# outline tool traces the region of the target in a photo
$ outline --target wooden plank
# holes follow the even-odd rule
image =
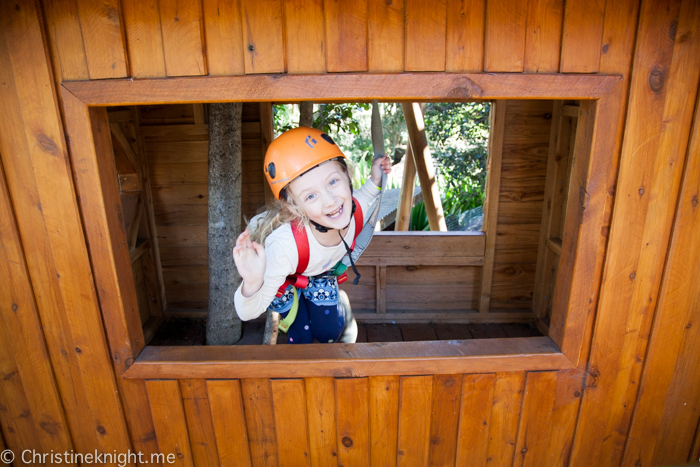
[[[195,465],[213,465],[218,464],[220,456],[217,450],[217,444],[207,392],[207,385],[204,379],[185,379],[179,381],[179,385],[186,418],[193,460]],[[221,416],[219,412],[215,412],[217,416]]]
[[[435,324],[435,330],[437,337],[441,340],[452,340],[471,339],[473,338],[467,324]]]
[[[559,69],[561,36],[564,8],[564,0],[534,0],[528,2],[527,11],[527,22],[523,71],[533,73],[556,73]],[[585,46],[591,47],[590,43]]]
[[[446,44],[447,12],[447,0],[439,0],[427,3],[416,0],[406,0],[405,13],[405,71],[445,71],[446,60],[445,56]]]
[[[372,466],[388,467],[396,465],[397,460],[399,398],[399,376],[376,376],[369,378],[369,392],[370,396],[369,403],[370,425],[370,458]]]
[[[547,449],[543,458],[548,465],[565,465],[570,459],[571,451],[574,440],[574,433],[578,419],[577,417],[583,388],[583,384],[586,374],[584,370],[579,368],[558,372],[547,445]]]
[[[87,61],[76,0],[57,0],[43,5],[44,15],[51,53],[54,61],[54,72],[58,83],[63,80],[89,80]]]
[[[343,465],[368,465],[370,457],[369,430],[369,386],[367,378],[335,379],[336,393],[337,433],[338,445],[338,462]]]
[[[158,1],[152,0],[122,0],[122,5],[127,47],[129,58],[131,76],[138,78],[146,78],[165,77],[166,73],[160,15]]]
[[[484,252],[485,237],[484,233],[456,233],[448,232],[437,235],[424,232],[379,232],[374,235],[373,240],[363,254],[374,259],[381,257],[397,258],[407,256],[437,256],[441,257],[460,256],[483,256]]]
[[[432,326],[427,323],[403,323],[399,325],[402,337],[404,342],[419,341],[438,340],[436,333]]]
[[[496,374],[472,374],[462,376],[461,402],[459,416],[460,421],[457,436],[456,461],[455,466],[465,467],[477,464],[484,465],[487,461],[492,409],[494,402],[494,391],[496,378]]]
[[[97,3],[87,0],[76,0],[78,9],[83,40],[89,73],[91,79],[122,78],[128,76],[128,67],[125,46],[125,41],[123,36],[120,6],[118,0],[105,0]]]
[[[430,434],[429,459],[428,465],[437,466],[454,464],[456,458],[457,440],[459,421],[459,413],[462,389],[462,375],[435,375],[433,378],[432,401]]]
[[[185,414],[178,382],[171,380],[148,380],[146,384],[154,427],[160,451],[170,457],[166,457],[167,461],[173,460],[171,465],[192,466],[193,462]]]
[[[326,70],[325,35],[324,29],[323,0],[316,0],[308,1],[295,0],[284,2],[285,41],[287,62],[287,72],[292,73],[324,73]]]
[[[493,102],[490,112],[490,125],[491,131],[488,150],[487,187],[485,188],[484,217],[483,229],[486,236],[484,267],[482,272],[481,289],[479,303],[479,310],[482,314],[490,312],[491,285],[493,277],[494,252],[496,247],[499,200],[500,183],[503,142],[505,131],[505,120],[507,101]]]
[[[214,429],[218,447],[220,465],[224,467],[233,466],[251,466],[252,464],[243,405],[240,381],[234,380],[207,380],[206,384]]]
[[[279,0],[241,0],[241,11],[243,27],[244,66],[246,74],[265,73],[279,73],[285,71],[285,57],[283,32],[282,5]]]
[[[513,1],[509,0],[489,0],[486,6],[485,45],[484,71],[493,72],[524,72],[524,66],[526,43],[528,0]]]
[[[416,342],[371,343],[354,346],[350,356],[346,346],[241,346],[223,347],[197,346],[184,348],[172,347],[145,347],[137,361],[123,375],[127,378],[198,378],[204,375],[209,378],[259,377],[263,375],[269,378],[330,376],[348,376],[348,365],[352,365],[353,374],[364,376],[394,375],[448,374],[482,372],[496,369],[500,371],[534,371],[573,368],[548,337]],[[255,407],[264,414],[270,408],[261,402]],[[265,395],[260,388],[256,394],[261,398]],[[264,422],[255,421],[255,427]]]
[[[406,153],[404,157],[404,169],[402,177],[402,183],[400,189],[399,199],[396,213],[395,231],[409,231],[411,215],[413,204],[413,197],[416,178],[416,169],[410,142],[407,145]]]
[[[427,465],[429,454],[429,442],[431,415],[431,407],[433,384],[433,376],[415,376],[413,377],[401,377],[399,383],[400,390],[399,407],[398,440],[398,458],[397,465]]]
[[[599,71],[600,59],[606,4],[605,0],[588,1],[576,0],[566,2],[561,44],[561,58],[560,71],[564,73],[595,73]]]
[[[265,378],[247,379],[241,380],[241,389],[252,464],[254,466],[267,466],[278,465],[278,454],[275,433],[275,423],[273,407],[272,391],[270,385],[270,380]],[[275,348],[278,346],[262,346],[262,348]]]
[[[368,72],[399,72],[404,71],[405,54],[404,49],[405,11],[404,0],[393,0],[389,2],[382,0],[368,0],[368,11],[367,50]]]
[[[39,15],[33,2],[25,2],[19,9],[3,4],[1,16],[4,33],[0,43],[0,48],[11,64],[10,72],[14,85],[14,92],[3,90],[3,110],[6,97],[19,105],[9,104],[7,119],[25,123],[23,127],[3,127],[1,139],[22,137],[30,143],[22,154],[33,171],[39,197],[32,200],[32,210],[40,203],[48,234],[48,241],[56,268],[49,273],[60,276],[57,289],[48,293],[52,300],[59,291],[64,303],[61,320],[69,325],[62,328],[69,332],[68,347],[58,348],[57,360],[67,358],[59,352],[76,353],[77,366],[73,375],[81,388],[71,393],[84,393],[89,407],[89,413],[81,413],[70,431],[97,438],[97,445],[106,452],[126,452],[129,442],[126,427],[121,409],[98,303],[80,215],[73,186],[73,176],[64,138],[55,94],[44,47]],[[85,446],[88,450],[96,446],[93,442]],[[44,258],[40,258],[40,267],[45,268]],[[11,195],[15,198],[11,184]]]
[[[207,140],[209,132],[208,124],[194,124],[170,125],[160,125],[140,126],[139,129],[140,136],[148,139],[148,143],[157,142],[165,142],[179,140],[179,141],[192,139]],[[247,125],[245,123],[242,125],[244,133]]]
[[[609,251],[618,252],[606,259],[606,278],[601,287],[595,330],[599,343],[591,348],[590,365],[597,370],[596,386],[586,388],[581,409],[582,420],[588,420],[586,429],[578,431],[571,461],[592,455],[612,461],[621,455],[620,447],[628,426],[638,386],[628,384],[638,380],[644,360],[660,280],[677,193],[681,162],[685,154],[678,145],[685,146],[690,123],[685,116],[697,90],[697,80],[692,84],[685,79],[692,77],[688,72],[672,73],[674,59],[685,54],[684,45],[693,47],[692,43],[679,43],[676,48],[668,33],[670,27],[680,19],[680,2],[664,4],[642,4],[631,84],[629,109],[620,165],[615,210],[624,214],[615,217],[610,228]],[[634,164],[627,165],[634,158]]]
[[[361,0],[350,2],[344,2],[340,0],[324,0],[326,59],[328,72],[368,71],[367,50],[368,18],[368,0]]]
[[[270,382],[272,390],[272,396],[274,407],[274,411],[277,446],[279,454],[280,467],[304,465],[310,466],[310,452],[308,434],[308,421],[306,416],[307,410],[303,379],[292,379],[288,380],[274,380]]]
[[[239,0],[203,0],[202,4],[204,24],[204,34],[206,45],[207,68],[209,76],[224,75],[236,75],[244,73],[244,48],[240,4]]]
[[[447,231],[439,190],[436,181],[430,150],[425,132],[425,125],[421,108],[419,103],[402,102],[402,106],[410,141],[414,162],[422,190],[422,194],[431,230],[436,231]]]
[[[514,461],[515,447],[518,425],[521,414],[525,374],[521,372],[497,373],[494,384],[493,403],[489,429],[488,457],[497,465],[511,465]]]
[[[122,402],[126,419],[129,427],[131,438],[132,447],[134,451],[142,452],[145,459],[151,459],[151,456],[160,452],[150,408],[147,390],[144,380],[128,380],[120,378],[116,381],[118,381],[122,398]]]
[[[308,421],[309,443],[311,465],[315,467],[330,465],[337,462],[337,445],[335,411],[335,385],[332,378],[306,378],[305,381],[307,417]]]
[[[207,71],[204,53],[204,45],[202,41],[202,8],[201,1],[159,0],[159,7],[162,35],[164,60],[166,72],[168,77],[181,76],[193,76],[206,75]]]
[[[377,280],[375,280],[376,286],[376,297],[375,299],[377,314],[386,313],[386,303],[387,299],[386,292],[386,267],[382,266],[377,266],[376,274]]]
[[[274,138],[274,131],[272,105],[272,102],[264,102],[259,104],[260,120],[261,146],[261,156],[264,161],[264,157],[269,145]],[[262,177],[262,182],[265,195],[265,202],[269,203],[275,199],[270,187],[266,180]]]
[[[515,453],[514,466],[540,465],[545,455],[552,416],[557,380],[557,372],[529,372],[526,377],[523,400],[518,431],[518,436],[515,447]]]
[[[481,72],[484,68],[484,56],[485,0],[447,0],[446,54],[446,61],[445,72]]]

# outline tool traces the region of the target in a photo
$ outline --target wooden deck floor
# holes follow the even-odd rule
[[[542,335],[533,324],[526,323],[488,324],[477,323],[471,324],[443,324],[421,323],[385,324],[373,324],[359,323],[358,342],[387,342],[474,339],[541,336]],[[149,344],[157,346],[172,346],[203,345],[205,341],[205,318],[173,318],[159,329]],[[261,344],[265,321],[252,321],[243,323],[243,335],[241,339],[236,345],[256,345]],[[286,335],[281,332],[276,343],[286,345]]]

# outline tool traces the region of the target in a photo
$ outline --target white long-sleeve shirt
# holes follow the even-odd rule
[[[242,293],[242,283],[236,291],[234,297],[234,305],[237,313],[243,321],[253,320],[266,311],[276,294],[279,288],[285,281],[287,276],[295,273],[299,261],[297,248],[293,234],[291,224],[287,223],[274,230],[265,241],[266,267],[263,284],[259,290],[250,297],[244,297]],[[345,247],[341,241],[337,246],[326,247],[322,245],[317,241],[312,232],[312,227],[307,224],[305,227],[309,243],[309,263],[303,274],[308,277],[314,276],[329,270],[346,254]],[[369,218],[369,207],[379,194],[380,190],[369,178],[360,189],[354,191],[353,195],[359,203],[363,213],[364,223]],[[352,245],[355,234],[355,223],[353,219],[344,238],[348,245]]]

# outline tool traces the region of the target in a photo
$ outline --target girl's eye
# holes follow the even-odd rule
[[[335,184],[340,180],[338,179],[332,179],[329,184],[329,185],[333,185]]]
[[[316,196],[315,194],[309,194],[305,199],[305,201],[309,201],[313,200]]]

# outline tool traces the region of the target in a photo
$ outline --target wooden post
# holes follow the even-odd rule
[[[416,169],[420,182],[431,231],[447,231],[440,195],[436,180],[429,147],[425,133],[423,116],[419,103],[403,102],[402,106],[404,114]]]
[[[299,126],[313,127],[313,101],[302,101],[299,105],[300,113]]]
[[[279,325],[280,317],[279,313],[269,310],[268,309],[262,344],[265,345],[276,345],[279,329]]]
[[[233,302],[234,292],[241,282],[241,278],[233,262],[232,251],[237,236],[241,230],[242,148],[242,133],[241,129],[242,103],[217,103],[210,106],[209,172],[208,177],[209,196],[208,213],[209,303],[206,335],[207,345],[230,345],[239,340],[242,333],[242,324],[235,311]]]
[[[404,168],[395,223],[394,231],[405,231],[409,230],[410,221],[413,204],[413,197],[416,175],[416,169],[413,157],[410,141],[407,146],[406,153],[404,157]]]
[[[497,101],[492,104],[490,115],[490,134],[488,152],[488,161],[486,195],[484,210],[484,221],[483,226],[486,238],[484,265],[482,272],[481,291],[479,305],[479,312],[483,314],[489,312],[495,250],[501,172],[502,152],[504,136],[506,101]]]
[[[260,105],[260,121],[262,141],[262,149],[263,159],[267,150],[267,149],[274,138],[274,131],[272,107],[272,102],[262,102]],[[264,183],[265,202],[270,203],[274,200],[274,196],[269,185],[263,175],[262,180],[263,185]]]

